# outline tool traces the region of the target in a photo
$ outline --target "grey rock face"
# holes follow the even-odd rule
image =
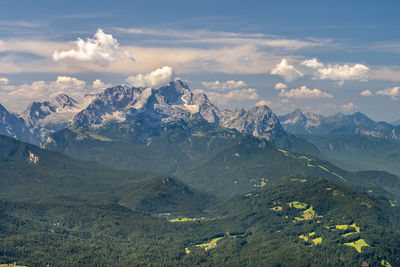
[[[59,94],[49,101],[39,102],[34,102],[27,107],[19,116],[25,121],[25,125],[38,141],[33,144],[38,144],[46,138],[51,133],[62,129],[70,125],[74,116],[82,107],[78,102],[65,94]]]
[[[222,126],[235,129],[245,134],[251,135],[269,140],[280,146],[287,146],[289,141],[288,142],[287,136],[282,127],[276,115],[272,111],[269,107],[264,105],[262,106],[256,106],[247,111],[242,109],[231,112],[227,111],[224,112],[224,116],[221,122]]]
[[[36,143],[39,141],[35,137],[29,130],[26,126],[24,120],[15,114],[8,112],[6,108],[0,104],[0,134],[12,137],[20,140],[26,142],[32,143]]]

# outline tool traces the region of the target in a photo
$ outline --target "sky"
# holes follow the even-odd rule
[[[205,93],[221,109],[249,108],[255,105],[266,104],[277,114],[284,114],[299,108],[303,111],[324,114],[363,112],[375,120],[395,121],[400,119],[400,20],[400,1],[374,1],[370,0],[332,1],[183,1],[44,1],[0,0],[0,103],[12,112],[21,112],[31,101],[46,101],[61,91],[75,98],[87,93],[96,93],[110,86],[120,84],[135,86],[157,87],[177,78],[187,81],[193,91]]]

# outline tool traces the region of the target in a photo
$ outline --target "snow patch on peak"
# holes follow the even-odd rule
[[[141,109],[145,106],[153,92],[153,89],[149,87],[142,91],[142,92],[135,103],[134,102],[133,108],[137,109],[137,110]]]
[[[183,105],[184,109],[191,113],[192,114],[198,113],[199,111],[199,105],[191,105],[187,104],[187,102],[182,95],[181,99],[184,103]]]
[[[126,119],[126,113],[122,111],[115,111],[112,113],[107,113],[102,116],[102,120],[105,122],[111,121],[124,122]]]
[[[28,151],[29,155],[28,156],[28,162],[30,162],[30,163],[35,165],[38,164],[39,160],[39,156],[36,155],[30,151]]]

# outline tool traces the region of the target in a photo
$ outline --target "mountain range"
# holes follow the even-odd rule
[[[307,135],[326,135],[353,134],[393,140],[400,140],[400,126],[395,126],[386,122],[377,122],[371,119],[364,114],[359,112],[352,114],[345,115],[341,113],[339,113],[329,116],[324,116],[312,113],[303,113],[298,109],[285,115],[279,116],[279,119],[282,125],[285,130],[294,134]]]
[[[322,266],[399,265],[400,178],[386,171],[389,166],[380,163],[382,170],[350,171],[331,163],[342,163],[333,154],[350,156],[349,151],[366,154],[391,149],[386,157],[396,159],[396,127],[386,123],[375,122],[361,113],[350,115],[338,114],[328,117],[312,114],[303,114],[299,111],[278,118],[268,106],[256,106],[249,109],[219,110],[204,94],[192,92],[184,82],[177,80],[159,88],[113,86],[96,95],[88,95],[76,100],[62,93],[46,102],[35,102],[19,115],[1,109],[0,158],[0,262],[16,262],[27,265],[92,266],[113,265],[126,266],[223,266]],[[389,128],[395,135],[387,135]]]
[[[283,148],[290,148],[288,133],[300,135],[354,134],[394,140],[400,140],[400,127],[384,122],[376,122],[359,112],[347,115],[340,113],[328,116],[310,113],[303,113],[299,110],[278,117],[267,105],[255,106],[249,109],[221,110],[212,103],[204,93],[192,92],[186,83],[180,80],[176,80],[157,89],[141,87],[116,86],[108,88],[98,94],[82,96],[80,100],[76,100],[65,94],[59,94],[48,101],[31,103],[20,115],[10,113],[1,105],[0,113],[2,120],[0,126],[0,133],[37,145],[45,143],[51,134],[70,126],[94,128],[99,127],[111,122],[127,123],[141,116],[147,128],[156,127],[161,124],[182,119],[201,118],[209,122],[228,128],[233,128],[244,134],[264,138]]]
[[[222,111],[212,104],[204,93],[193,93],[184,82],[177,80],[157,89],[138,87],[116,86],[107,89],[95,96],[87,96],[83,101],[79,102],[64,94],[60,94],[49,101],[32,103],[19,115],[5,115],[1,124],[10,129],[0,133],[35,144],[46,142],[48,136],[52,133],[72,125],[79,127],[96,128],[113,121],[126,123],[140,116],[145,117],[146,127],[154,127],[170,121],[174,121],[184,118],[202,118],[209,122],[229,128],[234,128],[243,133],[264,138],[284,147],[289,145],[288,137],[282,128],[276,115],[266,106],[254,107],[248,111],[242,110],[231,111],[227,110]]]

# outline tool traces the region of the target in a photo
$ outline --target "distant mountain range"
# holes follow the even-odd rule
[[[339,113],[326,117],[318,114],[310,113],[303,113],[298,109],[290,113],[279,117],[278,117],[282,125],[285,130],[294,134],[308,135],[355,134],[365,136],[395,140],[400,140],[400,126],[396,126],[385,122],[377,122],[371,119],[364,114],[359,112],[352,114],[346,115]]]

